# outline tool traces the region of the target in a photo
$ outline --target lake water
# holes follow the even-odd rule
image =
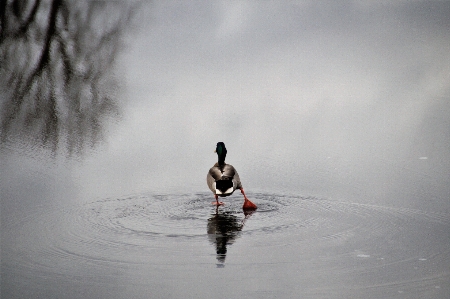
[[[0,38],[2,50],[0,179],[1,201],[1,298],[442,298],[450,298],[450,42],[448,24],[449,3],[392,4],[333,2],[328,5],[309,3],[198,2],[192,3],[110,3],[53,1],[39,6],[37,21],[24,28],[25,36],[18,29],[31,11],[31,3],[19,9],[8,2],[4,33]],[[247,195],[259,208],[252,213],[242,211],[243,197],[239,192],[223,199],[226,205],[216,208],[206,183],[207,170],[218,160],[214,150],[218,140],[228,145],[227,161],[237,168]],[[49,36],[49,48],[39,39]],[[53,24],[54,32],[46,31],[46,24]]]

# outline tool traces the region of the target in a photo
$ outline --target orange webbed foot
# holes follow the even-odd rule
[[[243,209],[250,210],[256,210],[257,208],[257,206],[252,202],[246,198],[243,205]]]
[[[240,190],[244,197],[244,201],[243,208],[245,210],[256,210],[257,208],[257,206],[246,197],[245,193],[243,188],[240,189]]]

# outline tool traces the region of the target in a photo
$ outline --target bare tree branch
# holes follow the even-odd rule
[[[133,6],[129,6],[122,2],[107,2],[56,0],[49,2],[31,1],[2,1],[0,5],[0,132],[0,145],[18,138],[34,142],[55,151],[64,146],[69,154],[80,153],[86,144],[94,145],[101,140],[103,119],[109,115],[115,115],[118,111],[117,99],[109,94],[108,89],[116,89],[113,73],[115,59],[119,51],[121,37],[133,14]]]

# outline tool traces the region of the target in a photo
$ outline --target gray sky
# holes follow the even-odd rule
[[[125,50],[118,64],[118,72],[125,80],[123,121],[111,127],[108,142],[77,169],[77,176],[87,176],[86,183],[99,192],[128,193],[150,190],[182,189],[191,192],[207,190],[205,182],[206,172],[217,159],[213,152],[216,142],[224,141],[228,149],[227,161],[237,168],[247,189],[254,190],[262,189],[318,192],[355,182],[376,180],[385,185],[399,169],[433,176],[447,182],[450,152],[450,122],[450,1],[199,1],[177,2],[157,1],[141,8],[133,32],[127,37]],[[390,174],[385,178],[379,179],[387,170]]]

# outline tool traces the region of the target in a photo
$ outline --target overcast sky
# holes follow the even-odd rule
[[[77,167],[73,175],[80,184],[99,193],[127,194],[149,190],[181,189],[190,192],[208,191],[205,181],[206,174],[217,158],[213,152],[218,141],[224,141],[228,149],[227,161],[238,169],[245,187],[250,190],[289,190],[295,192],[317,191],[379,179],[385,185],[401,169],[438,178],[437,184],[448,183],[450,148],[450,1],[356,1],[155,1],[141,6],[117,62],[117,72],[122,89],[123,108],[121,121],[109,127],[107,142]],[[391,175],[380,178],[388,169]]]
[[[242,176],[258,187],[270,185],[296,185],[297,181],[333,180],[333,171],[346,175],[365,167],[373,168],[382,161],[387,164],[423,157],[442,159],[448,156],[450,80],[450,2],[444,1],[235,1],[219,2],[203,1],[175,2],[157,1],[139,10],[133,31],[128,37],[120,65],[125,81],[124,114],[117,133],[112,133],[106,151],[115,157],[115,171],[108,171],[112,179],[138,189],[149,186],[148,181],[164,186],[189,184],[193,190],[201,189],[206,171],[217,160],[213,152],[216,142],[224,141],[228,148],[228,161],[237,167]],[[106,154],[104,163],[110,165],[110,156]],[[124,180],[121,173],[129,174]]]

